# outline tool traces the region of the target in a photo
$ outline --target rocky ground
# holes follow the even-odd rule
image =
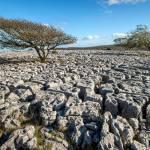
[[[59,51],[58,54],[52,54],[47,64],[43,64],[38,62],[30,62],[33,59],[32,52],[22,53],[1,53],[0,56],[0,150],[14,150],[18,149],[31,150],[65,150],[69,149],[73,150],[77,149],[94,150],[150,150],[150,53],[146,52],[134,52],[129,51],[125,52],[113,51],[81,51]],[[20,62],[21,60],[28,60],[29,62]]]

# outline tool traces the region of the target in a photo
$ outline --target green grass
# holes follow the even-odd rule
[[[37,140],[37,148],[33,150],[52,150],[53,146],[51,143],[49,143],[46,145],[45,146],[44,140],[44,136],[41,132],[41,130],[42,126],[35,126],[35,136]]]
[[[44,137],[42,133],[41,132],[41,126],[35,126],[35,136],[37,139],[37,145],[39,146],[42,145],[40,146],[44,145]]]
[[[46,145],[44,149],[45,150],[52,150],[53,149],[53,145],[50,143]]]
[[[57,56],[58,52],[57,50],[53,50],[52,53],[52,54],[56,54]]]
[[[62,65],[66,62],[61,58],[59,58],[57,59],[58,63],[60,63]]]
[[[3,129],[0,129],[0,139],[2,135],[3,135],[4,131]]]

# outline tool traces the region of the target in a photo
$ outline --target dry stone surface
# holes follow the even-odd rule
[[[17,150],[22,149],[26,150],[41,149],[74,150],[79,149],[83,150],[87,149],[98,150],[150,150],[150,57],[149,52],[145,52],[141,55],[134,51],[122,51],[112,50],[108,51],[100,50],[84,50],[78,51],[64,50],[60,50],[57,55],[53,53],[46,64],[38,62],[30,62],[30,57],[34,57],[33,53],[19,52],[0,53],[0,57],[6,60],[8,59],[13,61],[0,61],[0,150]],[[21,59],[29,61],[21,63]]]

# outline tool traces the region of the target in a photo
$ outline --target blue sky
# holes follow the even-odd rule
[[[79,39],[75,46],[91,46],[96,45],[111,44],[114,37],[120,36],[124,36],[124,33],[131,31],[139,24],[144,24],[150,26],[150,0],[0,0],[0,16],[8,18],[18,18],[30,20],[35,22],[39,22],[45,24],[55,25],[63,30],[67,33],[69,33],[75,36]]]

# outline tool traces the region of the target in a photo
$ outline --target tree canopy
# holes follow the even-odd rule
[[[128,35],[127,46],[133,48],[131,47],[146,48],[149,50],[150,50],[150,32],[147,26],[143,25],[138,25],[135,31],[132,32]]]
[[[38,23],[34,23],[30,21],[24,20],[15,20],[0,18],[0,42],[1,46],[5,47],[22,48],[34,48],[38,54],[39,57],[42,62],[44,62],[48,56],[50,51],[50,50],[54,49],[58,46],[64,45],[67,44],[71,44],[75,42],[76,42],[76,38],[69,35],[58,29],[53,26],[48,26]]]
[[[149,26],[143,25],[137,25],[137,28],[133,31],[129,33],[127,33],[127,36],[114,39],[115,44],[124,46],[128,48],[142,48],[150,50],[150,31],[148,27]]]

